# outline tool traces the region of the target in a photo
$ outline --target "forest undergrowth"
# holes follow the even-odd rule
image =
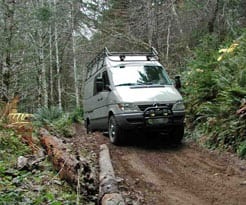
[[[246,50],[246,31],[242,30],[236,39],[229,38],[221,43],[218,35],[212,35],[206,36],[200,41],[200,45],[195,49],[194,54],[188,61],[188,69],[183,73],[184,81],[183,91],[186,103],[187,123],[187,135],[201,143],[201,144],[213,149],[220,149],[235,152],[242,158],[246,156],[246,116],[245,112],[246,100]]]
[[[78,196],[77,192],[64,180],[60,180],[59,173],[54,168],[48,157],[44,156],[40,162],[31,166],[18,167],[18,160],[22,158],[30,158],[34,156],[31,147],[24,143],[22,136],[17,133],[12,129],[8,129],[2,122],[0,128],[0,201],[0,205],[19,204],[35,204],[66,205],[81,203],[84,204],[93,204],[93,202],[88,201],[85,196],[81,195]],[[33,140],[35,144],[41,147],[38,135],[36,131],[41,127],[45,127],[58,136],[70,139],[74,134],[73,123],[78,122],[81,118],[81,110],[77,110],[70,114],[65,114],[57,108],[42,108],[35,114],[34,125]]]

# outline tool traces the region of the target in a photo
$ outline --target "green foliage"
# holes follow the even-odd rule
[[[50,124],[54,121],[57,120],[62,117],[63,113],[58,107],[55,107],[53,106],[49,108],[43,107],[38,109],[38,111],[34,114],[34,118],[35,120],[43,125]]]
[[[237,151],[238,155],[242,158],[245,158],[246,156],[246,140],[242,142],[239,146]]]
[[[26,145],[21,142],[20,137],[15,135],[14,131],[10,130],[6,130],[2,129],[4,130],[0,130],[0,161],[4,161],[7,160],[8,162],[7,167],[11,167],[16,162],[15,160],[17,156],[25,155],[26,154],[30,154],[31,152],[30,148]]]
[[[55,172],[52,171],[52,166],[48,161],[41,162],[43,166],[47,169],[41,172],[38,170],[34,170],[33,172],[27,171],[23,171],[6,169],[4,173],[0,177],[0,204],[34,204],[38,205],[43,204],[51,204],[55,205],[66,204],[75,204],[76,198],[76,194],[67,183],[63,182],[58,183],[59,179]]]
[[[241,87],[245,87],[246,89],[246,68],[242,70],[239,77],[238,82],[238,83]]]
[[[66,137],[70,137],[74,136],[75,132],[74,127],[73,129],[72,123],[82,123],[83,119],[83,109],[81,108],[77,108],[72,112],[68,114],[64,114],[60,117],[52,122],[52,126],[58,134],[63,136]]]
[[[70,114],[70,118],[72,122],[77,123],[81,123],[83,120],[83,109],[82,108],[78,108],[76,109]]]
[[[240,106],[242,101],[246,98],[245,82],[246,48],[246,31],[243,31],[240,37],[236,41],[231,40],[220,45],[218,40],[216,38],[206,37],[202,42],[200,47],[194,52],[194,58],[189,61],[189,69],[184,73],[185,85],[184,91],[187,110],[187,119],[188,127],[195,133],[206,136],[205,144],[210,147],[224,149],[236,152],[243,156],[246,148],[242,144],[246,139],[246,121],[244,118],[240,118],[236,113]]]
[[[70,114],[62,112],[59,108],[55,107],[47,108],[43,107],[38,110],[34,115],[35,122],[35,125],[40,126],[44,126],[46,127],[56,134],[66,137],[72,137],[75,133],[75,132],[72,126],[72,123],[81,123],[83,119],[83,110],[82,108],[78,108],[71,113]]]
[[[14,134],[13,130],[0,129],[0,205],[11,204],[32,204],[36,205],[45,204],[59,205],[64,204],[64,205],[75,204],[77,197],[76,193],[72,189],[66,182],[60,180],[56,172],[53,171],[53,167],[47,159],[41,162],[39,165],[42,169],[35,168],[31,171],[25,170],[18,170],[15,168],[18,156],[22,156],[31,155],[31,151],[29,147],[21,142],[20,138]],[[82,195],[80,199],[81,204],[84,204],[83,197]]]
[[[214,72],[218,66],[218,64],[216,60],[217,56],[217,51],[216,53],[218,43],[218,39],[216,37],[206,36],[204,40],[200,44],[195,51],[193,58],[188,61],[189,62],[188,66],[189,68],[184,74],[185,87],[184,91],[186,98],[186,104],[188,111],[189,109],[188,116],[189,116],[188,120],[200,120],[201,116],[201,110],[204,110],[203,102],[211,102],[217,95],[218,89],[216,81],[217,79]],[[211,42],[212,48],[210,45]]]
[[[70,114],[62,114],[64,115],[55,121],[50,125],[54,132],[55,131],[58,135],[66,137],[70,137],[74,136],[75,132],[72,126],[72,121],[69,115]]]
[[[46,22],[50,19],[52,15],[51,11],[49,7],[41,7],[43,8],[39,8],[36,13],[37,18],[39,21]]]

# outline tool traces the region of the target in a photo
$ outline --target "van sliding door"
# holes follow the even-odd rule
[[[93,112],[93,124],[94,124],[96,129],[101,129],[105,130],[107,129],[108,119],[107,121],[108,115],[108,97],[110,93],[109,88],[108,90],[109,85],[110,85],[108,76],[106,71],[104,71],[101,78],[98,74],[95,79],[96,82],[96,80],[100,79],[101,83],[99,81],[97,86],[95,82],[95,88],[94,103],[96,104],[95,109]],[[97,87],[100,83],[100,89],[97,89]]]

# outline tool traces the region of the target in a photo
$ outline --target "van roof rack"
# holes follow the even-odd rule
[[[151,57],[153,57],[156,59],[154,60],[159,60],[159,58],[158,53],[154,47],[151,47],[151,48],[150,52],[110,52],[106,46],[102,51],[98,53],[96,57],[90,62],[88,63],[88,67],[94,64],[98,61],[105,57],[115,56],[119,56],[119,61],[123,61],[125,56],[146,56],[147,60],[151,60]],[[114,61],[116,61],[115,59]]]
[[[118,56],[121,58],[118,60],[122,61],[125,60],[120,57],[127,56],[146,56],[148,61],[151,57],[155,57],[157,61],[158,59],[159,61],[158,53],[154,47],[151,47],[151,48],[150,52],[110,52],[107,48],[106,46],[104,49],[105,55],[109,57],[112,56]]]
[[[103,67],[103,63],[102,65],[99,65],[99,62],[106,57],[110,57],[108,58],[112,61],[128,61],[124,59],[127,57],[125,56],[146,56],[146,60],[148,61],[155,60],[159,61],[159,58],[158,53],[154,47],[151,47],[150,52],[110,52],[106,46],[101,52],[99,52],[95,58],[87,64],[87,79],[93,75],[94,73],[94,72],[89,74],[89,77],[88,74],[91,71],[94,66],[98,67],[95,70],[95,72],[99,70]],[[119,56],[119,60],[109,58],[113,56]],[[131,61],[140,61],[138,60],[132,60],[131,58]]]

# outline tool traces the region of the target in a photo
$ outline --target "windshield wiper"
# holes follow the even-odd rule
[[[158,86],[162,87],[165,85],[163,84],[155,84],[151,82],[145,82],[141,83],[124,83],[116,85],[114,86],[141,86],[139,87],[146,86],[150,86],[148,85],[153,86],[159,87]]]
[[[139,84],[133,83],[121,83],[123,84],[114,85],[117,86],[132,86],[137,85]]]
[[[143,82],[145,83],[141,83],[141,85],[152,85],[154,83],[150,82]]]

